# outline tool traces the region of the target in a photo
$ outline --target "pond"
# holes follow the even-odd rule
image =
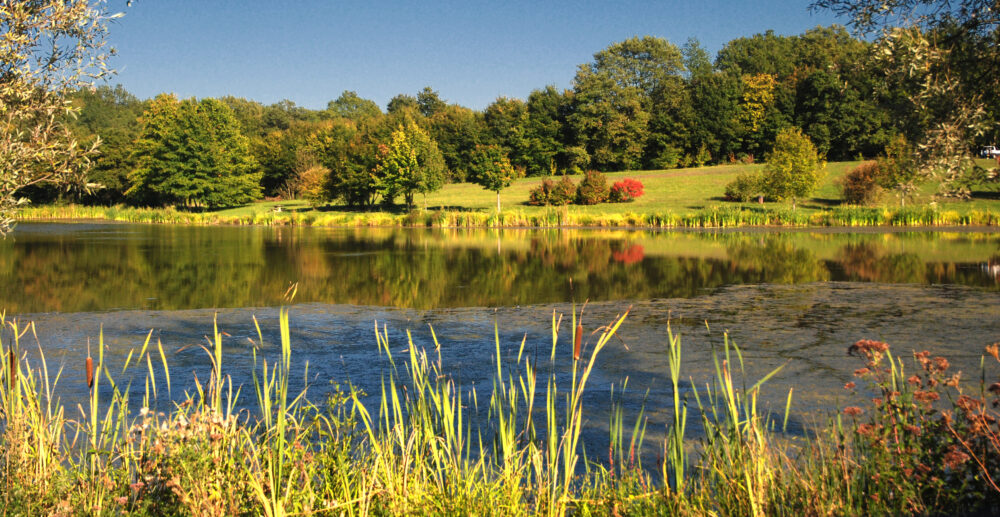
[[[948,357],[967,379],[977,378],[982,347],[1000,340],[1000,234],[995,229],[868,231],[843,230],[654,232],[647,231],[334,229],[278,227],[214,227],[102,224],[22,223],[0,246],[0,307],[9,319],[35,322],[40,347],[30,338],[29,354],[43,350],[51,364],[65,366],[60,391],[69,401],[83,393],[81,360],[103,331],[109,364],[121,365],[130,348],[141,346],[149,332],[165,346],[175,384],[187,388],[192,374],[206,375],[207,360],[201,348],[216,316],[224,337],[226,369],[238,384],[250,384],[250,340],[258,340],[253,318],[257,317],[269,343],[276,341],[277,306],[289,305],[295,361],[304,374],[307,361],[311,398],[319,399],[335,384],[352,383],[374,394],[388,365],[375,348],[374,325],[388,329],[393,348],[404,348],[409,330],[418,346],[432,347],[431,326],[440,340],[445,370],[464,387],[490,389],[495,366],[494,326],[498,327],[504,361],[513,363],[524,339],[526,353],[548,361],[553,313],[570,319],[573,302],[584,309],[585,346],[596,341],[595,329],[630,311],[617,339],[600,356],[587,404],[595,409],[590,424],[596,430],[606,427],[609,387],[629,379],[625,407],[635,415],[645,399],[652,430],[665,424],[669,398],[666,344],[668,326],[683,337],[685,387],[703,385],[713,374],[712,350],[721,347],[725,333],[743,350],[747,380],[755,380],[781,365],[784,369],[765,386],[764,403],[782,410],[789,389],[794,389],[795,426],[849,401],[843,387],[860,361],[845,354],[848,346],[862,337],[887,341],[900,356],[923,349]],[[568,348],[551,367],[564,376],[570,353]],[[565,320],[560,327],[562,346],[571,347],[571,327]]]

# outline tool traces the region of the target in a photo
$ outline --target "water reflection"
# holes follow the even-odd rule
[[[992,291],[1000,290],[1000,234],[991,232],[824,233],[820,232],[669,232],[513,231],[195,227],[141,225],[21,224],[13,237],[0,242],[0,306],[12,313],[103,311],[121,309],[170,310],[278,305],[291,282],[299,282],[297,301],[423,309],[458,307],[533,305],[578,300],[606,301],[696,297],[729,285],[766,284],[793,285],[834,280],[891,284],[956,284]]]

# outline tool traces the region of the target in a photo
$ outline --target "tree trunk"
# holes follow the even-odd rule
[[[497,214],[498,212],[498,215],[501,210],[501,204],[500,193],[501,192],[497,191]]]

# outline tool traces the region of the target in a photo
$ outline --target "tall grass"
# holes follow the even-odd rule
[[[19,220],[103,220],[138,223],[221,225],[308,226],[331,227],[417,227],[440,228],[521,227],[701,228],[729,228],[755,226],[805,227],[810,226],[1000,226],[1000,213],[989,210],[973,210],[963,213],[953,210],[942,210],[932,205],[900,208],[880,208],[841,206],[816,211],[794,210],[782,207],[765,207],[730,205],[713,205],[703,209],[680,213],[670,211],[637,213],[630,212],[594,213],[575,211],[567,207],[550,207],[540,210],[509,209],[498,213],[493,211],[416,211],[406,214],[379,212],[304,212],[275,212],[268,210],[254,210],[238,214],[181,212],[172,208],[154,209],[116,207],[91,207],[71,205],[29,207],[19,213]]]
[[[392,343],[387,329],[376,324],[374,350],[389,365],[375,395],[351,386],[333,391],[321,405],[291,389],[292,349],[287,310],[279,311],[279,343],[267,343],[259,326],[254,341],[251,408],[236,405],[242,387],[234,386],[222,354],[224,334],[216,327],[204,351],[210,373],[178,397],[172,394],[167,354],[150,337],[128,354],[120,372],[109,370],[102,335],[78,366],[87,371],[87,403],[73,411],[62,406],[56,393],[62,372],[51,373],[33,326],[0,316],[0,463],[0,499],[6,514],[379,515],[433,514],[538,515],[646,514],[765,515],[888,515],[991,511],[999,500],[1000,442],[996,421],[1000,382],[988,384],[986,359],[998,360],[997,345],[987,348],[977,394],[966,395],[943,359],[915,354],[916,374],[908,377],[884,344],[862,341],[851,347],[865,365],[856,372],[880,401],[863,409],[851,406],[799,439],[783,433],[791,407],[791,392],[783,415],[759,409],[759,392],[777,369],[754,383],[743,378],[742,352],[725,337],[714,355],[714,375],[706,379],[683,379],[681,337],[666,328],[671,420],[655,462],[644,462],[645,409],[628,416],[619,403],[611,411],[606,461],[580,441],[588,412],[583,400],[600,355],[626,320],[624,315],[588,334],[574,308],[570,344],[560,341],[563,316],[552,315],[552,340],[547,358],[525,353],[527,339],[515,344],[516,355],[506,354],[497,329],[493,337],[493,385],[488,395],[456,383],[443,363],[440,343],[431,329],[433,350],[417,347],[409,333],[405,344]],[[699,439],[687,435],[690,408],[695,408],[703,431]],[[138,391],[114,378],[142,380]],[[142,400],[129,400],[132,392],[142,391]],[[29,360],[28,346],[38,349]]]

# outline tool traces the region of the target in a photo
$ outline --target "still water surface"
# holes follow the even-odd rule
[[[947,357],[970,378],[977,376],[982,347],[1000,340],[1000,233],[990,230],[875,232],[817,231],[648,232],[564,230],[444,230],[188,227],[145,225],[24,223],[0,245],[0,309],[22,321],[36,321],[40,344],[50,361],[68,366],[61,383],[68,399],[79,393],[83,375],[77,368],[88,340],[95,340],[103,325],[110,363],[123,362],[129,348],[140,346],[150,329],[169,351],[174,385],[185,385],[190,375],[206,376],[204,352],[186,345],[203,342],[216,314],[226,337],[226,365],[237,383],[249,383],[249,338],[256,337],[252,317],[257,316],[271,343],[275,340],[277,309],[290,285],[298,284],[290,315],[295,360],[303,367],[308,360],[312,396],[317,399],[333,383],[353,383],[374,393],[387,364],[376,353],[373,324],[386,325],[394,346],[403,347],[409,329],[418,345],[430,345],[430,324],[441,341],[446,370],[466,388],[491,385],[494,323],[499,326],[505,361],[515,357],[523,337],[529,354],[548,359],[553,313],[570,315],[570,301],[588,301],[583,322],[588,333],[626,310],[631,311],[618,339],[601,356],[588,403],[595,408],[593,428],[602,427],[611,384],[630,379],[626,406],[635,411],[647,390],[652,426],[663,424],[668,396],[665,344],[667,324],[684,336],[684,378],[700,386],[712,376],[711,348],[721,345],[725,330],[744,350],[748,378],[785,366],[764,392],[766,402],[781,406],[790,387],[801,415],[850,402],[842,387],[859,363],[844,351],[859,338],[885,339],[900,353],[926,349]],[[560,357],[552,367],[563,373],[569,361]],[[561,326],[563,343],[570,343],[569,324]]]

